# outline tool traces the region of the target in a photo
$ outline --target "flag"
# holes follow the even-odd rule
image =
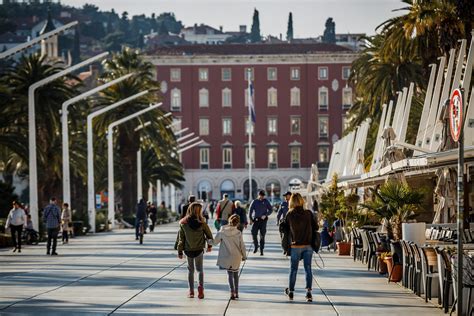
[[[249,115],[251,118],[253,123],[257,122],[256,121],[256,117],[254,104],[253,100],[254,96],[254,90],[253,85],[250,78],[249,77],[248,86],[249,93],[248,97]]]

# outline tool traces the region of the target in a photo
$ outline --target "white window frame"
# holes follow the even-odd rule
[[[292,168],[300,168],[301,164],[301,147],[297,146],[293,146],[295,147],[291,147],[290,152],[290,163]],[[295,152],[297,155],[297,161],[295,161],[293,160]]]
[[[329,71],[328,67],[324,66],[325,67],[318,67],[318,79],[321,80],[328,80],[329,78]],[[321,76],[321,71],[324,71],[324,69],[326,73],[325,76]]]
[[[232,107],[232,90],[226,87],[227,88],[222,89],[222,107]]]
[[[222,117],[222,135],[228,136],[232,135],[232,118],[228,117],[224,117],[223,119]],[[226,122],[228,125],[228,132],[226,132]]]
[[[224,67],[226,68],[222,68],[221,73],[221,80],[224,81],[231,81],[232,79],[232,69],[228,67]],[[227,70],[229,74],[229,78],[225,78],[224,73],[227,72]]]
[[[255,76],[254,69],[253,67],[247,67],[245,68],[244,69],[244,80],[247,81],[248,81],[248,72],[250,69],[251,73],[251,79],[253,82],[254,78],[254,74]]]
[[[209,107],[209,93],[208,89],[204,88],[201,88],[199,91],[199,107],[201,108],[205,107]]]
[[[329,162],[329,147],[327,146],[320,146],[318,150],[318,162]],[[325,159],[321,159],[321,158],[323,151],[325,152],[326,156],[326,158]]]
[[[210,129],[209,118],[205,117],[201,117],[200,119],[199,117],[199,135],[202,136],[208,136],[210,131],[209,131]]]
[[[277,107],[278,105],[278,92],[276,88],[272,87],[270,87],[267,91],[267,106],[270,107]]]
[[[299,88],[298,87],[294,87],[290,89],[290,106],[300,106],[301,104],[301,93]]]
[[[181,109],[182,99],[181,94],[181,90],[177,88],[173,88],[170,92],[170,110],[173,111],[180,111]]]
[[[277,169],[278,167],[278,147],[274,146],[270,146],[272,147],[268,147],[267,153],[268,167],[270,169]],[[269,158],[272,156],[273,156],[275,160],[274,162]],[[274,151],[274,155],[272,155],[272,151]]]
[[[352,88],[350,87],[344,87],[342,90],[342,102],[343,108],[348,108],[352,106],[353,102],[352,92]],[[350,93],[350,101],[348,102],[346,102],[346,93]]]
[[[318,134],[319,138],[323,138],[325,139],[329,138],[329,117],[327,116],[319,116],[318,119]],[[326,135],[323,135],[321,132],[321,123],[323,120],[326,121]]]
[[[222,151],[223,157],[222,155],[223,169],[231,169],[232,167],[232,148],[230,147],[224,147]],[[228,154],[229,161],[226,161],[226,154]]]
[[[198,73],[198,80],[202,82],[207,81],[209,81],[209,69],[207,68],[199,68]]]
[[[300,80],[301,74],[300,67],[291,67],[290,70],[290,80]]]
[[[342,74],[341,76],[343,80],[348,80],[350,76],[351,67],[349,66],[343,66],[342,69]],[[345,71],[348,70],[348,76],[345,76]]]
[[[290,116],[290,135],[301,135],[301,117],[299,116]],[[293,131],[293,120],[297,120],[298,122],[298,131]]]
[[[270,81],[276,81],[278,76],[277,75],[277,68],[275,67],[268,67],[267,70],[267,80]]]
[[[200,152],[199,156],[200,162],[200,169],[209,169],[210,167],[210,149],[208,148],[200,148]],[[204,165],[207,165],[207,167],[203,168]]]
[[[170,68],[170,81],[173,82],[180,82],[181,80],[181,69],[179,68]]]
[[[278,133],[278,118],[276,117],[268,117],[267,120],[267,135],[277,135]],[[274,126],[271,126],[273,123],[274,121]],[[273,132],[273,127],[274,127],[274,131]]]
[[[318,89],[318,106],[320,110],[327,110],[329,107],[329,89],[326,87],[323,86]],[[325,92],[326,96],[326,102],[322,102],[324,101],[322,95],[323,92]],[[327,104],[324,104],[325,103]]]

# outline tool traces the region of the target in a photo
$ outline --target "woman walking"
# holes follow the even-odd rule
[[[19,253],[21,253],[21,246],[22,230],[24,226],[26,229],[27,219],[26,214],[19,202],[15,201],[13,203],[13,207],[10,211],[7,218],[5,228],[10,228],[11,232],[11,236],[14,247],[13,252],[15,252],[18,250]]]
[[[61,215],[62,231],[62,242],[63,244],[67,244],[69,239],[69,233],[72,227],[72,214],[70,209],[68,203],[63,203],[63,207]]]
[[[288,247],[288,249],[284,249],[291,257],[289,280],[289,287],[285,289],[285,293],[291,301],[293,300],[297,273],[298,269],[299,261],[303,260],[306,278],[306,300],[312,303],[312,273],[311,264],[313,252],[312,244],[314,235],[318,230],[318,225],[315,217],[311,211],[304,209],[304,200],[299,193],[294,193],[289,200],[289,210],[282,224],[283,233],[288,243],[283,243],[283,248]]]
[[[238,215],[240,219],[240,223],[237,227],[242,233],[244,228],[247,228],[248,223],[247,219],[247,215],[245,209],[241,206],[241,202],[237,200],[237,201],[234,202],[235,209],[234,207],[234,214]]]
[[[239,297],[238,293],[239,277],[239,272],[241,261],[246,259],[246,249],[241,231],[238,228],[241,223],[239,216],[234,214],[229,217],[229,221],[228,225],[222,226],[221,230],[216,235],[213,242],[213,245],[217,245],[221,243],[218,256],[217,265],[222,269],[227,270],[230,292],[230,299],[234,300]]]
[[[188,268],[189,298],[194,298],[194,271],[197,270],[199,278],[198,293],[198,299],[204,299],[204,284],[203,261],[203,253],[206,246],[206,240],[212,240],[212,234],[202,214],[202,206],[200,203],[194,202],[187,208],[186,216],[180,221],[180,226],[177,243],[178,256],[181,260],[183,257],[183,251],[187,255]],[[212,245],[208,242],[207,252],[211,252]]]

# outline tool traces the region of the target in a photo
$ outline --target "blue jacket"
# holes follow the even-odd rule
[[[284,219],[288,211],[288,203],[285,199],[280,205],[277,215],[277,223],[281,222],[279,221],[283,219]]]
[[[252,221],[256,221],[254,220],[260,218],[263,216],[267,216],[267,217],[271,214],[273,210],[271,205],[267,199],[260,200],[257,198],[252,202],[250,207],[249,216]]]

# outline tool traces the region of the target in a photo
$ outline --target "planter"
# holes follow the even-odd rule
[[[379,257],[378,256],[379,266],[379,273],[382,274],[388,274],[386,273],[390,270],[388,270],[387,265],[385,261]]]
[[[338,255],[343,256],[348,256],[350,255],[351,247],[351,243],[347,242],[337,242]]]
[[[389,281],[390,282],[399,282],[402,278],[403,270],[401,265],[396,265],[394,266],[392,257],[386,257],[384,260],[387,266]]]

